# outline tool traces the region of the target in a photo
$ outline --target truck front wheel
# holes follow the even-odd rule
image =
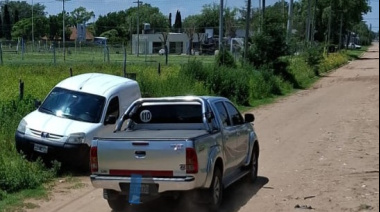
[[[254,149],[253,149],[251,161],[249,167],[249,171],[248,180],[253,183],[257,180],[258,176],[258,150],[256,145]]]

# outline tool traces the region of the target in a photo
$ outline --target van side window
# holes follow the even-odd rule
[[[226,103],[227,109],[230,116],[231,117],[233,126],[236,126],[244,124],[244,120],[241,114],[240,113],[231,103],[227,102]]]
[[[227,111],[225,107],[222,102],[219,102],[215,104],[216,107],[219,114],[221,120],[224,127],[231,126],[230,119],[229,119]]]
[[[109,117],[111,115],[115,116],[117,119],[119,116],[119,99],[118,97],[114,97],[110,102],[107,110],[106,117]]]

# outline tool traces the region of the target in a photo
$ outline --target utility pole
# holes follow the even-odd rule
[[[343,11],[341,11],[340,23],[340,27],[339,42],[339,49],[341,49],[342,45],[343,28]]]
[[[294,0],[290,0],[288,14],[287,32],[287,39],[289,43],[290,40],[292,35],[293,21],[293,8]]]
[[[334,0],[330,0],[330,10],[329,14],[328,27],[328,40],[327,38],[328,44],[330,44],[331,34],[331,30],[332,14],[332,1]]]
[[[310,36],[311,38],[310,34],[311,28],[310,24],[311,26],[311,0],[308,0],[308,14],[306,30],[307,31],[306,34],[306,42],[308,43],[310,40]]]
[[[265,16],[266,4],[266,0],[262,0],[262,17],[261,30],[264,31],[263,29],[265,24]]]
[[[250,27],[251,15],[251,0],[248,0],[247,4],[247,8],[246,25],[245,39],[244,48],[244,57],[245,61],[247,60],[248,48],[249,47],[248,44]]]
[[[143,2],[139,0],[136,2],[133,3],[137,3],[138,7],[137,5],[138,8],[137,11],[137,54],[136,52],[137,56],[138,57],[139,57],[140,43],[140,22],[139,24],[140,20],[140,16],[139,9],[140,11],[140,6]]]
[[[224,23],[223,24],[224,14],[224,0],[220,0],[220,11],[219,20],[220,18],[219,23],[219,49],[221,52],[223,45],[223,37],[224,27],[223,29]]]
[[[62,1],[63,3],[63,8],[62,12],[63,18],[63,33],[62,37],[63,45],[63,51],[64,61],[66,61],[66,55],[65,40],[65,28],[66,30],[65,23],[65,17],[66,13],[65,8],[65,1],[71,1],[69,0],[59,0],[57,1]]]
[[[316,25],[316,13],[318,0],[315,0],[314,5],[313,16],[312,27],[311,31],[312,29],[311,36],[311,40],[313,43],[315,39]]]
[[[32,0],[32,52],[34,52],[34,44],[35,46],[34,37],[34,1]]]

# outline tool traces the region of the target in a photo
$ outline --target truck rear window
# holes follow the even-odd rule
[[[202,109],[201,105],[183,105],[179,104],[177,105],[155,105],[143,106],[139,108],[137,112],[132,118],[136,123],[141,124],[158,124],[181,123],[203,123],[202,118]]]

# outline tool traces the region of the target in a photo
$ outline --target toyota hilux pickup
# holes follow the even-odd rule
[[[164,98],[144,98],[137,100],[130,106],[119,120],[114,133],[94,138],[91,145],[90,157],[91,173],[91,182],[94,187],[103,189],[103,196],[114,211],[128,211],[131,205],[149,202],[149,200],[165,195],[181,196],[188,195],[194,203],[201,202],[206,204],[210,211],[217,211],[222,202],[223,190],[240,179],[245,178],[252,182],[256,181],[258,174],[259,144],[253,125],[255,118],[253,114],[242,115],[230,100],[222,97],[166,97]]]

